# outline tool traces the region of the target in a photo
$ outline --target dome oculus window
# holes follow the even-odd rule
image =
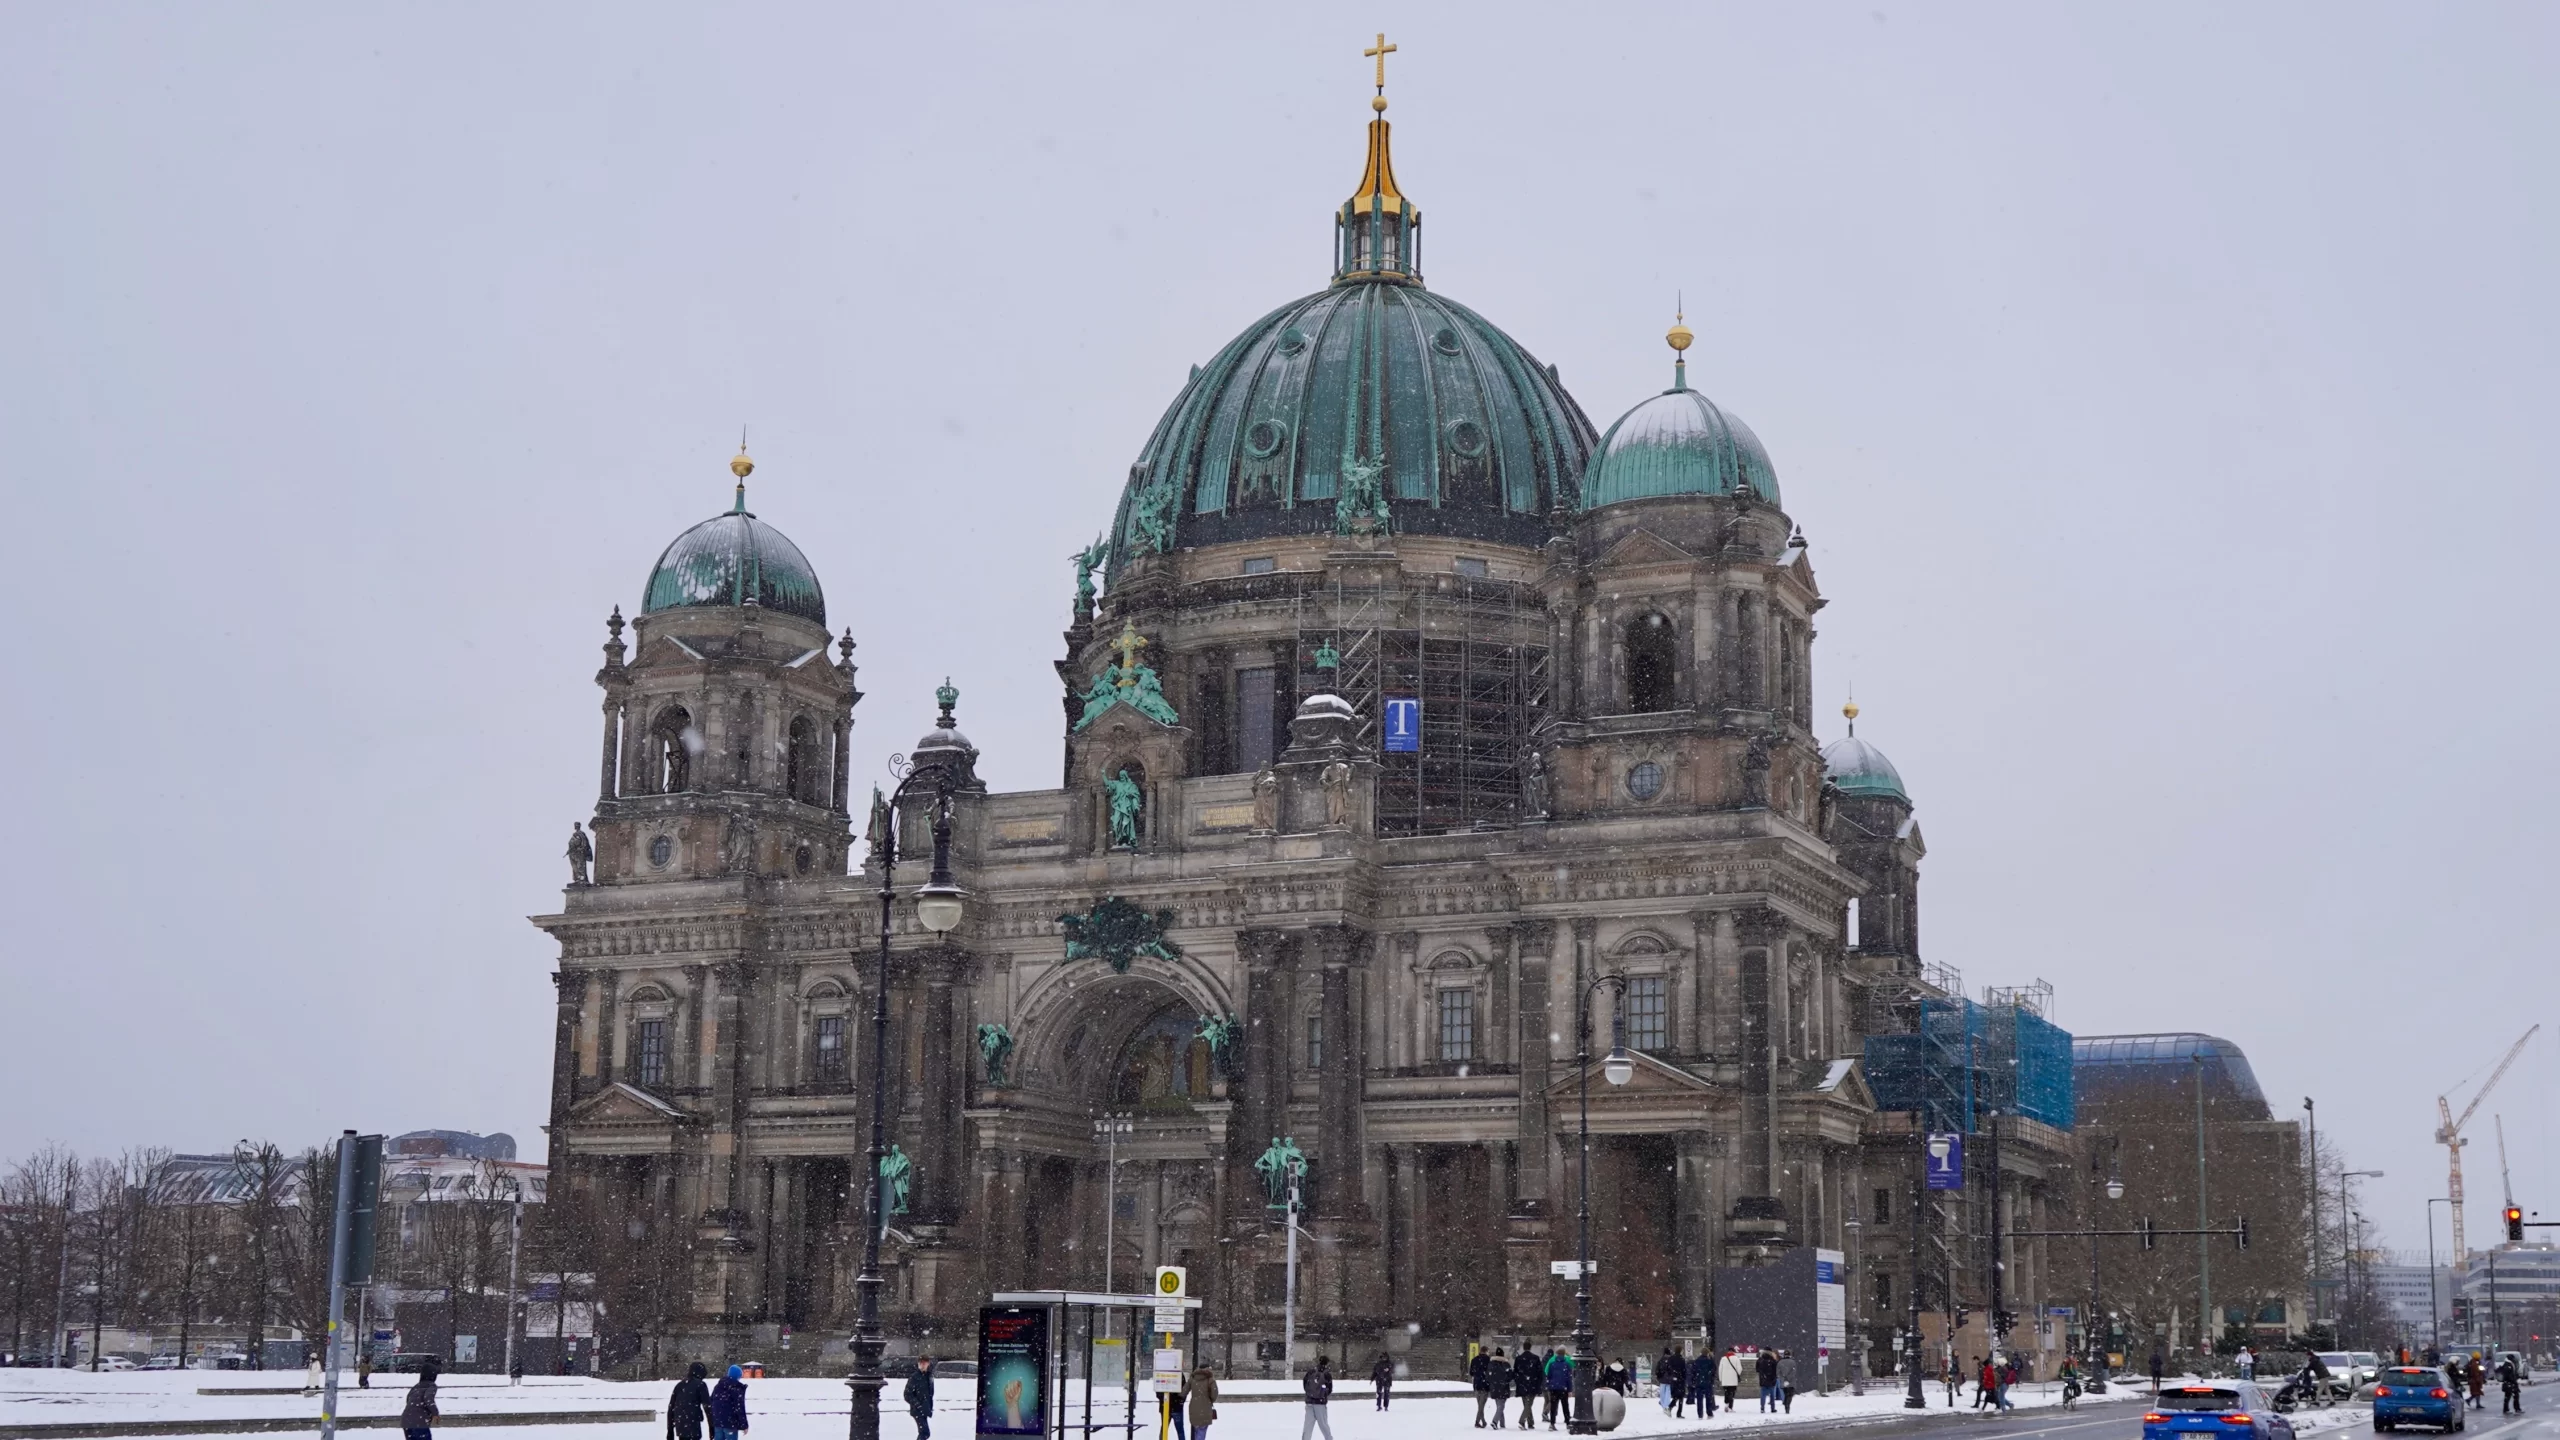
[[[1626,787],[1631,797],[1640,802],[1648,802],[1658,797],[1664,788],[1664,776],[1661,766],[1657,762],[1645,761],[1634,766],[1626,773]]]
[[[1255,421],[1248,429],[1246,435],[1246,446],[1249,453],[1258,458],[1266,458],[1277,452],[1287,437],[1285,428],[1269,418]]]
[[[1434,332],[1431,341],[1433,348],[1444,355],[1458,355],[1461,347],[1458,337],[1451,328],[1441,327]]]
[[[670,863],[673,853],[672,837],[662,834],[651,838],[648,849],[648,857],[653,867],[664,868]]]
[[[1447,437],[1452,448],[1462,456],[1472,457],[1481,454],[1485,447],[1485,433],[1482,427],[1473,420],[1461,419],[1451,423],[1447,428]]]
[[[1296,356],[1305,350],[1308,342],[1306,334],[1299,328],[1292,326],[1283,331],[1278,342],[1278,347],[1281,353],[1288,356]]]

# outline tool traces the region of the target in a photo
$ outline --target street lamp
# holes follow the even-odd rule
[[[2091,1222],[2089,1312],[2083,1327],[2083,1340],[2089,1346],[2091,1370],[2090,1394],[2103,1394],[2106,1390],[2108,1329],[2101,1303],[2101,1276],[2094,1214]],[[2091,1156],[2092,1175],[2103,1171],[2106,1175],[2102,1190],[2109,1201],[2121,1201],[2125,1188],[2121,1175],[2121,1135],[2106,1136],[2108,1164],[2101,1166],[2094,1150]]]
[[[1110,1293],[1115,1240],[1116,1204],[1116,1146],[1120,1139],[1133,1133],[1133,1118],[1127,1114],[1108,1114],[1091,1122],[1093,1134],[1106,1145],[1106,1241],[1103,1270],[1103,1293]],[[1109,1333],[1109,1313],[1105,1312],[1105,1334]]]
[[[1850,1244],[1849,1279],[1856,1311],[1855,1321],[1851,1331],[1849,1361],[1850,1368],[1851,1394],[1863,1397],[1865,1375],[1864,1354],[1867,1343],[1864,1309],[1864,1296],[1857,1288],[1865,1284],[1862,1262],[1862,1223],[1853,1217],[1844,1221]]]
[[[2427,1200],[2428,1276],[2430,1303],[2430,1351],[2440,1353],[2442,1345],[2441,1323],[2437,1298],[2438,1279],[2434,1247],[2433,1207],[2439,1204],[2452,1205],[2449,1197],[2434,1197]]]
[[[961,922],[965,892],[954,883],[950,868],[953,775],[940,760],[908,768],[904,759],[892,757],[892,772],[901,776],[894,792],[883,800],[875,789],[870,860],[878,867],[880,915],[871,1052],[871,1134],[867,1188],[869,1202],[861,1265],[855,1281],[859,1309],[851,1343],[849,1440],[880,1440],[879,1398],[882,1385],[881,1361],[885,1345],[880,1320],[880,1238],[888,1215],[882,1164],[888,1152],[885,1101],[888,1079],[890,953],[896,900],[897,806],[912,794],[930,790],[933,798],[933,853],[928,882],[915,893],[916,921],[939,940]],[[946,726],[950,701],[944,700]]]
[[[1623,1040],[1624,976],[1612,973],[1601,975],[1579,989],[1577,996],[1577,1071],[1579,1079],[1579,1170],[1576,1352],[1572,1360],[1573,1404],[1569,1433],[1587,1435],[1599,1433],[1590,1398],[1597,1360],[1591,1322],[1590,1164],[1589,1097],[1590,1042],[1589,1005],[1592,992],[1605,985],[1613,991],[1613,1044],[1602,1065],[1604,1078],[1611,1086],[1623,1086],[1632,1079],[1634,1066]]]

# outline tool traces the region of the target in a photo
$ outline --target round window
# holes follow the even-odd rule
[[[1649,801],[1657,797],[1663,789],[1664,777],[1661,765],[1647,760],[1636,765],[1627,772],[1626,784],[1629,794],[1638,801]]]
[[[1481,454],[1485,445],[1485,432],[1474,420],[1460,419],[1447,426],[1447,435],[1450,445],[1461,455],[1471,457]]]
[[[654,867],[663,868],[670,863],[673,853],[672,837],[662,834],[652,838],[648,848],[649,861]]]
[[[1443,326],[1433,334],[1431,342],[1434,349],[1445,355],[1457,355],[1460,351],[1460,342],[1454,330]]]
[[[1251,454],[1257,457],[1268,457],[1279,449],[1286,437],[1286,429],[1274,420],[1264,419],[1253,423],[1246,432],[1246,447]]]
[[[804,842],[798,846],[795,852],[795,867],[799,874],[808,874],[814,867],[814,852],[812,847]]]
[[[1307,347],[1307,335],[1294,325],[1284,330],[1279,338],[1278,347],[1282,354],[1290,356],[1298,355]]]

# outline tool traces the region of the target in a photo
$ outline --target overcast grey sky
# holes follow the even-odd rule
[[[2395,1244],[2422,1246],[2421,1203],[2444,1183],[2432,1098],[2553,1008],[2550,572],[2560,320],[2554,186],[2560,10],[2547,5],[862,7],[17,5],[0,11],[0,400],[15,594],[0,733],[15,760],[0,908],[11,1012],[0,1149],[316,1140],[340,1127],[509,1129],[538,1154],[549,1058],[551,950],[521,916],[557,906],[565,831],[591,804],[601,623],[677,531],[725,505],[738,426],[752,426],[755,508],[804,547],[861,644],[860,775],[924,730],[946,671],[997,784],[1054,784],[1068,553],[1106,524],[1127,466],[1193,362],[1326,275],[1331,211],[1358,178],[1371,33],[1389,31],[1398,176],[1428,216],[1430,280],[1552,362],[1598,425],[1667,382],[1661,332],[1686,291],[1694,380],[1767,442],[1829,598],[1815,661],[1827,732],[1847,686],[1912,788],[1928,841],[1924,949],[1980,985],[2051,978],[2068,1029],[2204,1028],[2242,1043],[2281,1113],[2317,1094]],[[2524,1202],[2560,1216],[2559,1036],[2544,1036],[2475,1123],[2473,1234],[2488,1234],[2498,1198],[2489,1113],[2504,1112]]]

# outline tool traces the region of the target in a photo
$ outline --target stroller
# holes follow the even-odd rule
[[[2303,1368],[2291,1376],[2271,1399],[2272,1408],[2281,1413],[2288,1413],[2304,1405],[2326,1405],[2336,1403],[2330,1385],[2331,1373],[2317,1353],[2310,1353]]]

